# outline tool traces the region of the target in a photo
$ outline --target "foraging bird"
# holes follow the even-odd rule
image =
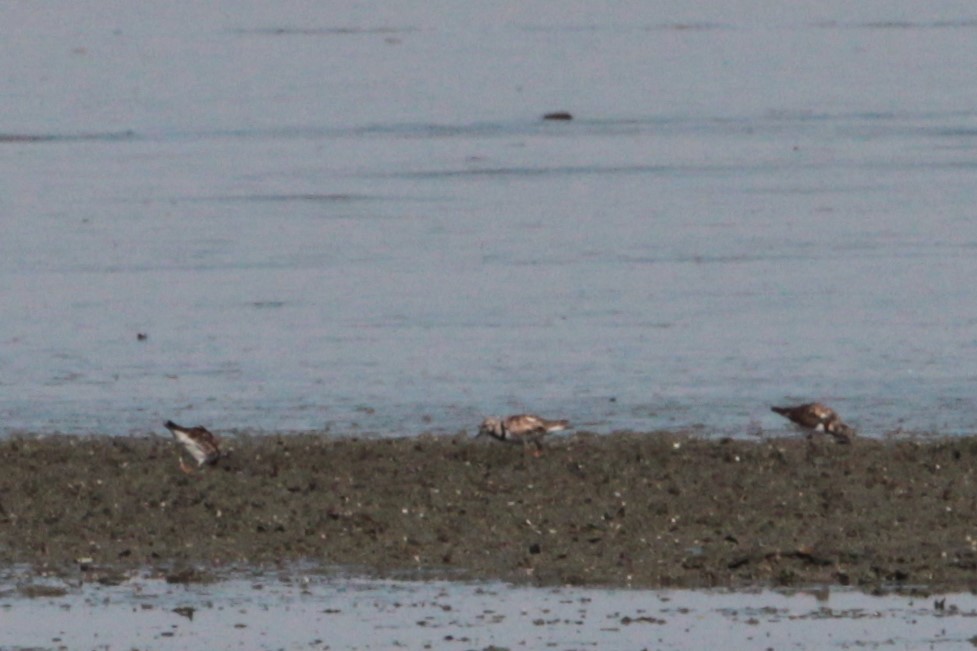
[[[508,416],[503,419],[487,418],[482,422],[477,437],[487,435],[502,442],[525,445],[532,442],[536,448],[536,457],[542,448],[541,439],[547,434],[565,429],[570,425],[568,420],[547,420],[534,415],[526,414]]]
[[[772,411],[785,417],[801,427],[819,433],[826,433],[832,436],[840,443],[850,443],[855,434],[855,430],[842,422],[840,418],[834,410],[820,403],[815,402],[789,407],[771,407]]]
[[[178,442],[186,449],[197,462],[198,467],[205,465],[215,465],[221,455],[218,438],[204,427],[198,426],[191,428],[184,428],[168,420],[164,425]],[[180,463],[180,469],[189,474],[193,470],[185,464],[181,454]]]
[[[824,431],[835,438],[836,442],[846,444],[850,443],[856,434],[856,430],[844,423],[839,419],[834,419],[825,424]]]

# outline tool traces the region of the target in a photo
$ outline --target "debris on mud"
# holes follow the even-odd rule
[[[650,587],[688,587],[832,584],[874,589],[895,584],[966,590],[977,587],[977,438],[886,441],[859,438],[844,447],[823,439],[711,440],[670,433],[591,435],[586,433],[551,440],[537,459],[519,449],[461,436],[363,440],[306,434],[224,437],[229,453],[216,467],[204,467],[189,475],[179,472],[177,449],[168,441],[137,438],[19,437],[0,441],[0,562],[26,563],[44,571],[79,572],[79,563],[117,571],[149,567],[173,581],[201,581],[220,568],[262,566],[299,561],[354,568],[373,575],[479,578],[548,585],[563,584]]]

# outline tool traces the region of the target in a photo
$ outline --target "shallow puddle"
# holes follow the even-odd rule
[[[116,586],[72,586],[33,578],[9,581],[0,597],[0,650],[89,648],[106,649],[389,649],[393,648],[482,649],[703,649],[722,644],[725,648],[780,649],[916,648],[971,649],[977,630],[977,598],[970,594],[938,595],[934,597],[872,596],[850,591],[774,592],[650,591],[565,588],[544,589],[450,582],[409,582],[311,575],[287,575],[232,579],[204,585],[173,585],[157,579],[135,578]]]

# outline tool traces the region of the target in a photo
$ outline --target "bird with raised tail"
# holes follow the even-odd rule
[[[526,446],[531,443],[536,447],[535,456],[539,456],[542,445],[541,441],[544,436],[550,433],[563,430],[569,427],[569,420],[549,420],[530,414],[518,414],[501,419],[489,417],[484,420],[479,428],[479,432],[476,438],[487,435],[502,442]]]
[[[854,429],[844,423],[834,410],[821,403],[816,402],[787,407],[771,407],[772,411],[785,417],[800,427],[813,432],[830,434],[838,443],[850,443],[856,433]]]
[[[218,437],[202,426],[187,428],[178,425],[169,419],[164,425],[171,433],[176,441],[184,447],[196,461],[198,468],[204,465],[215,465],[221,456]],[[186,473],[192,472],[192,468],[186,465],[181,454],[180,461],[180,468]]]

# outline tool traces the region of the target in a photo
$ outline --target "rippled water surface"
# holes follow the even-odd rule
[[[68,589],[34,580],[0,593],[0,618],[4,623],[2,649],[100,648],[207,649],[508,649],[531,648],[576,649],[708,649],[719,645],[734,648],[813,649],[972,649],[977,604],[973,595],[942,595],[938,597],[873,597],[851,592],[744,593],[722,592],[604,590],[572,588],[544,590],[493,584],[373,581],[292,576],[282,578],[256,575],[253,580],[237,579],[204,586],[172,586],[158,580],[135,579],[111,588],[92,584]]]
[[[127,648],[192,649],[518,649],[522,648],[579,649],[705,649],[717,647],[771,649],[921,649],[965,650],[973,647],[977,599],[967,593],[914,598],[902,596],[873,597],[851,592],[720,592],[611,590],[566,588],[543,590],[494,584],[376,581],[299,576],[256,576],[251,580],[241,578],[208,585],[169,585],[160,580],[133,579],[111,588],[92,583],[77,587],[33,580],[6,587],[0,595],[0,619],[5,627],[0,649]]]
[[[896,431],[971,432],[977,356],[977,108],[977,10],[969,3],[821,3],[808,8],[772,3],[519,2],[281,3],[244,9],[237,3],[9,3],[0,8],[0,287],[0,430],[146,433],[168,418],[226,429],[322,429],[390,434],[470,430],[485,415],[526,410],[567,418],[587,430],[686,428],[734,436],[784,427],[767,405],[811,399],[827,400],[867,436]],[[553,110],[571,111],[572,122],[542,121]]]

